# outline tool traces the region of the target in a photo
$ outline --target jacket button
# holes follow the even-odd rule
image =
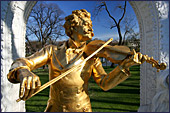
[[[83,108],[83,112],[88,112],[89,109],[86,107],[87,108]]]
[[[67,106],[63,105],[63,112],[66,112],[66,107]]]
[[[60,94],[63,94],[63,91],[60,91]]]
[[[77,93],[78,95],[81,91],[82,90],[78,89]]]
[[[65,104],[64,106],[63,104],[63,108],[66,108]]]
[[[80,104],[77,104],[77,108],[81,107],[80,106]]]

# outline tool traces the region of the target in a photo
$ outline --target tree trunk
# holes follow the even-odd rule
[[[119,26],[118,24],[117,30],[118,28],[119,40],[118,46],[119,45],[123,44],[122,43],[122,38],[121,31]]]
[[[112,63],[110,67],[111,68],[115,67],[114,66],[114,63]]]

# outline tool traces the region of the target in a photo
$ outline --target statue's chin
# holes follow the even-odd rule
[[[91,38],[83,37],[83,40],[81,41],[86,41],[91,40]]]
[[[84,40],[82,41],[87,41],[92,39],[92,36],[89,36],[89,33],[88,35],[84,35],[82,39]]]

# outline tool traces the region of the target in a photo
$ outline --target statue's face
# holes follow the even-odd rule
[[[82,25],[73,27],[76,29],[72,32],[76,34],[76,37],[72,37],[77,41],[80,41],[81,42],[89,40],[91,40],[94,35],[92,27],[92,24],[91,19],[88,18],[82,21]]]

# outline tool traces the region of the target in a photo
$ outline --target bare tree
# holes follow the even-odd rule
[[[130,17],[125,17],[123,21],[122,20],[123,25],[122,28],[124,31],[122,43],[122,45],[125,45],[127,40],[126,41],[127,37],[130,37],[128,38],[136,36],[139,34],[134,31],[134,30],[136,26],[136,22],[134,22],[134,18],[131,17],[133,16],[128,16]]]
[[[27,28],[26,33],[26,40],[28,43],[28,44],[34,53],[36,50],[31,43],[31,40],[37,40],[37,42],[40,42],[39,47],[40,45],[39,49],[43,47],[44,46],[49,43],[53,43],[58,38],[61,36],[64,36],[63,27],[64,18],[62,16],[64,13],[58,6],[57,4],[51,4],[53,3],[48,4],[44,2],[39,2],[41,3],[37,3],[32,10],[29,17],[26,28]]]
[[[100,4],[95,7],[94,13],[94,17],[98,16],[101,11],[104,10],[106,11],[108,15],[111,19],[113,21],[111,25],[110,23],[110,29],[117,28],[118,36],[119,36],[119,40],[117,44],[119,45],[123,45],[127,44],[126,41],[127,37],[134,36],[135,36],[135,33],[134,28],[136,27],[136,23],[134,22],[134,18],[130,17],[127,17],[125,16],[126,12],[127,8],[126,10],[127,3],[125,0],[124,5],[120,5],[120,4],[115,7],[114,9],[120,9],[122,12],[122,14],[120,14],[120,17],[117,21],[116,19],[110,12],[105,1],[102,2],[100,2]],[[114,64],[112,63],[111,67],[113,67]],[[123,30],[124,32],[121,31]]]
[[[122,36],[120,24],[124,17],[126,12],[126,2],[125,0],[124,6],[119,5],[119,6],[116,7],[120,9],[122,10],[123,10],[123,11],[122,15],[118,21],[112,16],[107,6],[106,2],[101,2],[100,5],[98,5],[95,9],[95,14],[93,15],[97,16],[99,13],[100,12],[103,10],[103,6],[109,16],[113,21],[114,24],[110,26],[110,29],[112,29],[116,27],[118,32],[119,37],[119,41],[118,45],[122,45]]]

